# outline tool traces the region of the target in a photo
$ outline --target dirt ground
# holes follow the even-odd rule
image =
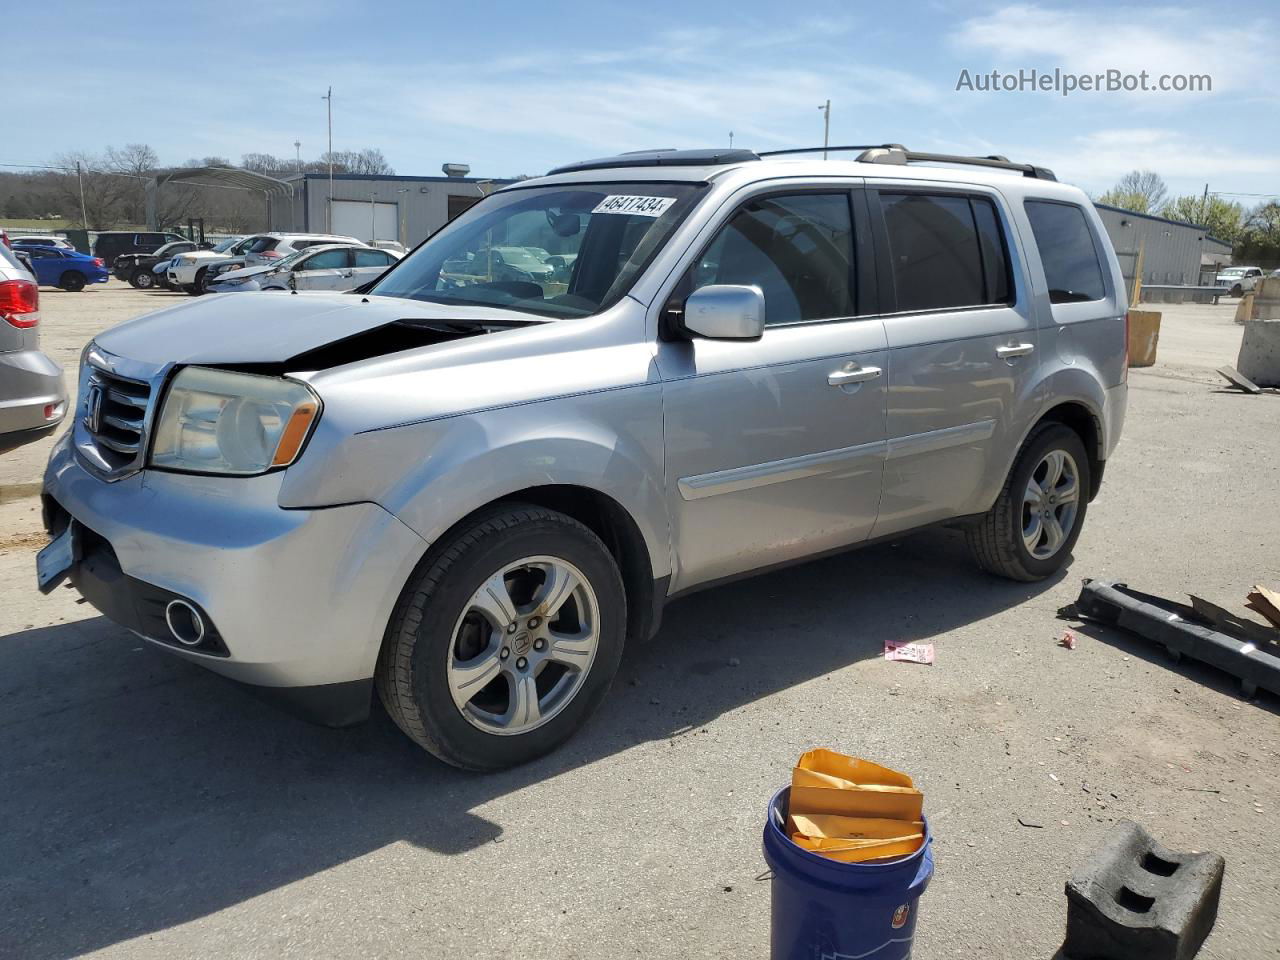
[[[599,716],[557,755],[505,774],[475,777],[445,767],[413,747],[383,715],[345,732],[311,727],[256,701],[234,686],[146,647],[64,591],[42,598],[34,588],[34,554],[41,540],[33,501],[22,497],[0,506],[0,957],[212,957],[759,957],[767,954],[769,889],[759,843],[765,803],[803,749],[823,744],[885,762],[917,777],[936,836],[937,874],[921,903],[915,958],[1052,958],[1063,937],[1065,879],[1119,818],[1137,819],[1173,850],[1218,850],[1228,863],[1218,923],[1200,956],[1222,960],[1280,957],[1280,836],[1272,827],[1280,801],[1280,725],[1275,697],[1246,702],[1231,679],[1112,629],[1083,625],[1077,650],[1060,648],[1057,609],[1077,596],[1081,577],[1110,577],[1171,598],[1192,591],[1238,610],[1252,583],[1280,584],[1280,513],[1271,506],[1280,459],[1280,396],[1226,392],[1212,368],[1235,360],[1240,338],[1231,303],[1164,308],[1159,364],[1132,372],[1128,426],[1066,573],[1044,584],[1021,585],[990,579],[973,569],[956,532],[934,531],[695,595],[671,606],[657,638],[627,651],[619,679]],[[98,329],[181,297],[135,292],[116,281],[82,294],[42,293],[45,348],[73,374],[80,347]],[[0,460],[0,486],[12,491],[37,481],[48,444],[35,444]],[[880,653],[887,638],[935,642],[935,667],[885,662]]]

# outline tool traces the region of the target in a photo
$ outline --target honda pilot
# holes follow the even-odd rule
[[[83,351],[73,426],[56,444],[43,481],[49,543],[37,560],[45,591],[67,578],[94,607],[157,647],[275,695],[310,717],[336,726],[367,717],[374,692],[405,734],[445,762],[485,770],[524,762],[559,746],[602,702],[626,644],[653,634],[668,599],[756,571],[946,523],[963,526],[978,565],[998,576],[1033,582],[1067,563],[1120,435],[1126,411],[1126,294],[1118,262],[1088,196],[1039,167],[990,158],[921,154],[888,144],[840,161],[813,151],[653,151],[573,164],[491,193],[370,284],[348,294],[222,296],[147,315],[99,334]]]

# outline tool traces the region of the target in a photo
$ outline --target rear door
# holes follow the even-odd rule
[[[368,282],[379,276],[394,262],[394,258],[385,251],[376,249],[352,248],[353,266],[351,273],[351,286],[343,289],[350,289]]]
[[[808,189],[758,188],[734,206],[685,272],[668,304],[673,310],[694,290],[710,284],[755,284],[764,291],[767,327],[760,341],[659,339],[657,358],[662,377],[668,501],[675,547],[674,591],[864,540],[874,525],[879,499],[885,436],[885,332],[869,297],[872,281],[870,247],[854,184],[847,181]]]
[[[327,249],[303,258],[292,270],[294,288],[300,290],[319,290],[342,291],[355,285],[350,279],[350,252],[347,248]]]
[[[918,183],[880,183],[866,192],[876,237],[878,272],[888,348],[887,445],[883,494],[875,537],[986,509],[998,491],[1006,465],[1000,452],[1017,443],[1036,415],[1038,327],[1011,219],[1001,196],[992,188]]]

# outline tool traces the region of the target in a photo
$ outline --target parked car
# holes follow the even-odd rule
[[[0,243],[0,454],[52,433],[65,416],[68,400],[60,367],[39,349],[39,293],[35,279],[8,248]]]
[[[242,266],[244,253],[258,238],[266,234],[255,234],[249,236],[224,240],[209,250],[202,250],[181,254],[173,258],[166,273],[167,286],[172,289],[184,291],[196,295],[206,292],[211,275],[210,270],[224,264],[234,262]]]
[[[323,234],[294,234],[274,233],[259,238],[245,253],[245,266],[256,266],[280,259],[300,250],[327,244],[348,244],[368,246],[355,237]]]
[[[243,268],[219,275],[209,286],[209,292],[290,291],[348,291],[375,279],[401,258],[399,253],[357,245],[332,244],[307,248],[267,265]]]
[[[374,688],[402,731],[442,760],[484,770],[525,762],[561,744],[604,699],[626,643],[653,634],[667,599],[743,575],[945,522],[962,527],[979,566],[1021,582],[1051,577],[1066,564],[1123,427],[1127,398],[1127,293],[1115,254],[1089,197],[1034,165],[917,155],[895,147],[866,150],[856,163],[804,154],[763,159],[748,151],[666,151],[579,163],[493,191],[360,293],[246,297],[229,310],[221,298],[157,313],[101,332],[87,348],[74,429],[54,447],[43,483],[51,541],[38,562],[43,591],[68,577],[91,604],[161,649],[279,696],[315,719],[342,725],[367,717]],[[465,286],[447,283],[445,265],[487,260],[494,237],[578,254],[570,284],[474,275]]]
[[[377,248],[391,251],[402,256],[408,252],[407,248],[400,242],[393,240],[372,240],[369,245]]]
[[[14,235],[9,238],[10,244],[37,245],[45,245],[57,247],[63,249],[75,249],[73,244],[64,237],[41,234],[39,235]]]
[[[116,257],[112,270],[113,275],[139,289],[150,289],[154,284],[154,267],[162,262],[166,263],[179,254],[202,249],[199,244],[188,240],[178,240],[166,244],[151,254],[121,254]]]
[[[1215,286],[1229,288],[1228,295],[1238,297],[1254,290],[1263,273],[1260,268],[1252,266],[1237,266],[1223,269],[1215,277]]]
[[[112,267],[117,256],[128,253],[152,253],[167,243],[187,239],[177,234],[166,232],[147,232],[105,231],[97,234],[92,247],[94,255],[102,259],[108,268]]]
[[[74,292],[83,290],[86,285],[93,283],[106,283],[110,276],[102,258],[81,253],[75,250],[42,245],[17,245],[14,249],[20,249],[26,252],[30,258],[36,276],[40,285],[60,287],[65,290]]]

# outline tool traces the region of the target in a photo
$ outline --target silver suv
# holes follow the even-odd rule
[[[311,717],[336,725],[366,717],[374,687],[396,724],[434,755],[464,768],[502,768],[550,751],[580,725],[605,696],[626,642],[654,633],[665,601],[719,581],[944,522],[964,524],[978,564],[1001,576],[1036,581],[1067,561],[1125,419],[1127,362],[1124,281],[1107,236],[1086,194],[1027,164],[920,154],[892,146],[865,150],[854,162],[737,151],[652,152],[574,164],[490,194],[370,285],[351,294],[222,297],[153,314],[106,331],[84,351],[75,426],[57,443],[44,479],[50,543],[39,559],[44,590],[68,576],[90,603],[153,643],[222,674],[271,690]],[[511,274],[505,250],[569,268]]]

